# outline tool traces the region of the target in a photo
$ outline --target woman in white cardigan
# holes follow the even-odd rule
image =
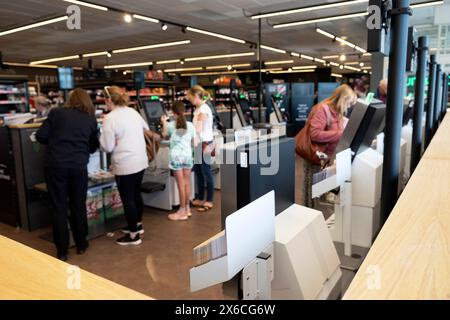
[[[105,152],[112,153],[111,161],[113,174],[115,175],[118,188],[123,205],[128,226],[121,229],[125,236],[115,241],[120,245],[138,245],[142,243],[140,236],[144,233],[142,222],[143,207],[143,202],[141,194],[141,185],[145,169],[148,167],[148,160],[144,135],[144,129],[148,129],[148,125],[138,112],[128,106],[129,99],[127,93],[123,91],[118,87],[109,87],[105,89],[107,97],[106,102],[110,112],[104,119],[100,143],[102,148]]]

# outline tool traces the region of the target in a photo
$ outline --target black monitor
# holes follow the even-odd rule
[[[413,117],[414,109],[414,101],[409,101],[405,103],[404,102],[403,111],[403,126],[406,126],[412,118]]]
[[[69,67],[62,67],[58,68],[58,76],[59,86],[61,90],[70,90],[74,89],[75,85],[74,80],[74,75],[73,68]]]
[[[281,105],[282,104],[282,100],[277,100],[281,97],[278,95],[272,95],[272,106],[278,122],[280,123],[285,121],[283,114],[276,100],[281,101]]]
[[[159,97],[151,97],[149,98],[140,98],[139,101],[140,108],[141,108],[151,130],[156,132],[160,132],[162,127],[161,121],[161,117],[166,113],[163,105],[159,99]]]
[[[248,123],[243,110],[241,106],[241,104],[238,98],[236,97],[232,97],[232,101],[235,109],[242,127],[248,126],[250,124]],[[233,112],[229,113],[233,116]],[[231,122],[232,127],[233,126],[233,122]]]
[[[346,149],[350,148],[353,154],[352,159],[358,154],[371,147],[373,141],[380,132],[380,128],[384,125],[386,105],[380,102],[373,102],[369,105],[359,100],[354,106],[351,116],[342,136],[336,149],[337,153]]]

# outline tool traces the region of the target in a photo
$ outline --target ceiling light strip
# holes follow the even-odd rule
[[[189,44],[192,42],[189,40],[184,40],[182,41],[170,42],[150,45],[144,46],[134,47],[122,49],[113,50],[112,53],[116,54],[119,53],[123,53],[128,52],[145,50],[159,48],[164,47],[175,46]]]
[[[307,12],[326,9],[340,7],[353,5],[368,2],[368,0],[354,0],[352,1],[344,1],[327,4],[324,4],[312,6],[298,8],[287,10],[270,12],[262,14],[259,14],[251,16],[251,19],[255,19],[266,18],[276,16],[293,14],[298,13]]]
[[[314,69],[318,67],[315,65],[311,65],[309,66],[295,66],[291,68],[294,70],[309,69]]]
[[[411,8],[416,9],[414,8],[419,8],[431,6],[444,4],[444,1],[430,1],[428,2],[427,2],[415,4],[410,5]]]
[[[157,44],[145,46],[122,49],[114,50],[111,52],[114,54],[118,54],[133,51],[153,49],[157,48],[180,45],[189,44],[190,40],[181,41],[166,43]],[[30,64],[44,64],[50,62],[64,61],[67,60],[79,59],[80,55],[73,55],[65,57],[53,58],[44,60],[36,61],[31,62]],[[103,51],[105,52],[101,52],[82,54],[81,56],[86,57],[92,57],[104,55],[108,55],[108,51]]]
[[[306,69],[302,70],[296,70],[288,71],[290,70],[275,71],[271,71],[271,73],[276,74],[294,73],[310,73],[315,72],[315,69]]]
[[[218,66],[210,66],[206,67],[206,70],[212,70],[223,69],[227,69],[229,65],[222,65]],[[251,66],[250,65],[249,63],[247,64],[235,64],[231,65],[232,68],[247,67]]]
[[[307,55],[301,54],[301,56],[299,56],[303,59],[305,59],[309,60],[314,61],[314,57]]]
[[[153,18],[145,16],[144,16],[137,14],[133,14],[133,18],[146,21],[154,23],[159,23],[160,21],[160,20]]]
[[[309,24],[322,22],[340,20],[358,17],[367,16],[369,12],[361,12],[357,13],[349,14],[337,16],[332,16],[314,19],[309,20],[305,20],[287,23],[277,24],[273,25],[273,28],[277,29],[278,28],[283,28],[296,26]]]
[[[63,0],[63,1],[71,3],[78,5],[84,6],[99,10],[104,11],[108,11],[108,8],[103,6],[98,5],[83,1],[73,0]]]
[[[174,72],[191,71],[198,71],[203,70],[203,67],[194,67],[190,68],[183,68],[169,69],[165,69],[164,72]]]
[[[359,68],[357,68],[346,65],[344,65],[344,68],[349,70],[356,71],[360,72],[362,70]]]
[[[245,52],[247,53],[228,54],[222,55],[204,56],[198,57],[186,58],[185,61],[192,61],[211,60],[216,59],[231,58],[248,56],[252,56],[256,54],[253,52]]]
[[[252,69],[250,70],[236,70],[217,72],[211,72],[193,73],[181,74],[182,77],[193,76],[199,76],[218,75],[234,74],[243,73],[256,73],[260,71],[257,69]],[[282,68],[272,68],[270,69],[262,69],[261,72],[265,72],[276,71],[282,70]]]
[[[175,59],[171,60],[167,60],[157,61],[156,63],[157,65],[164,64],[168,64],[177,63],[181,62],[181,59]]]
[[[30,62],[30,65],[39,65],[53,62],[64,61],[69,60],[78,59],[81,57],[78,55],[70,55],[72,56],[68,56],[62,57],[54,58],[43,60]]]
[[[244,40],[216,33],[203,30],[191,27],[187,27],[186,30],[189,31],[207,35],[223,39],[243,44],[247,43]]]
[[[18,32],[24,31],[30,29],[55,23],[67,20],[68,16],[66,15],[64,16],[58,17],[56,18],[43,21],[26,25],[19,27],[3,31],[0,31],[0,36],[3,36]]]
[[[285,54],[287,53],[286,50],[284,50],[268,46],[264,45],[259,46],[263,49],[279,53]]]
[[[314,61],[317,62],[324,64],[326,63],[326,61],[322,59],[316,58],[314,58]]]
[[[95,57],[99,56],[108,55],[108,52],[106,51],[102,52],[99,52],[84,54],[81,56],[89,58],[90,57]]]
[[[265,62],[266,65],[270,65],[285,64],[290,64],[294,63],[294,60],[284,60],[282,61],[271,61]]]
[[[316,32],[326,36],[329,38],[331,38],[347,46],[351,47],[351,48],[361,52],[362,53],[366,53],[366,50],[346,40],[342,38],[325,31],[319,28],[316,28]],[[333,57],[333,58],[336,56],[328,56],[328,58]]]
[[[153,62],[144,62],[140,63],[127,64],[113,65],[108,65],[103,68],[107,69],[117,69],[131,67],[148,66],[154,65],[153,64]]]
[[[340,78],[344,77],[340,74],[332,73],[331,74],[332,77]]]

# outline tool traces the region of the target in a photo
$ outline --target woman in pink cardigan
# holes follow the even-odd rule
[[[329,158],[333,157],[338,143],[343,133],[347,120],[344,116],[348,108],[356,102],[357,97],[354,91],[347,85],[345,84],[338,87],[331,96],[313,107],[307,121],[311,122],[309,135],[313,141],[317,143],[326,144],[325,152]],[[313,208],[312,189],[313,174],[319,172],[321,169],[320,165],[314,164],[303,158],[304,173],[303,194],[304,205]]]

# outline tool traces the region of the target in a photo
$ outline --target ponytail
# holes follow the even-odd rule
[[[210,100],[211,100],[211,96],[209,92],[207,91],[202,87],[198,85],[196,85],[189,89],[187,94],[193,97],[195,96],[202,100],[206,102]]]
[[[127,92],[116,86],[111,86],[108,90],[111,100],[116,106],[128,106],[129,102],[129,97]]]
[[[186,118],[184,114],[185,110],[185,105],[181,101],[177,101],[173,104],[172,108],[173,114],[174,112],[177,116],[176,125],[176,129],[182,129],[186,130],[187,128],[187,123]]]

